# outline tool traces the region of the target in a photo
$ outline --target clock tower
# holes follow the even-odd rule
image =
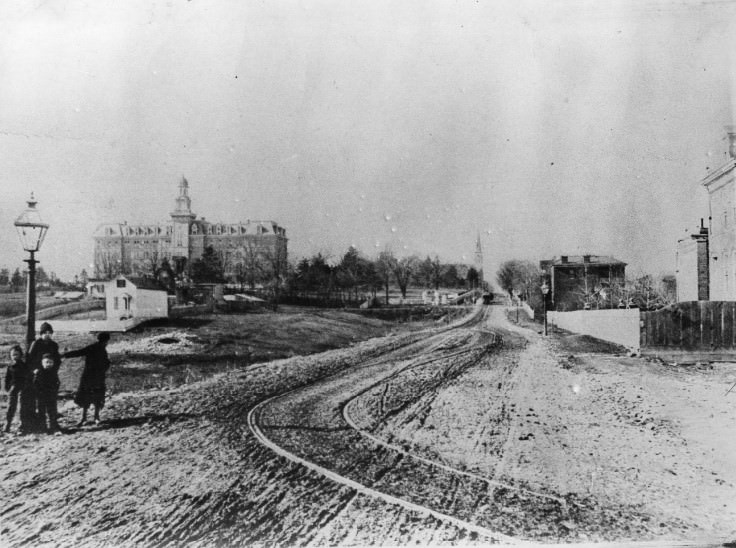
[[[173,222],[171,249],[172,258],[176,264],[177,270],[183,267],[188,262],[190,255],[190,227],[196,216],[191,210],[191,200],[188,194],[189,184],[183,176],[179,186],[179,194],[176,200],[176,209],[170,214]]]

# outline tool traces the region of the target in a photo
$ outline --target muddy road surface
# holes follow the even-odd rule
[[[673,371],[661,365],[597,352],[576,339],[574,348],[562,337],[547,338],[508,323],[502,307],[480,307],[452,325],[365,341],[347,348],[253,365],[173,389],[122,394],[111,399],[102,426],[68,430],[67,435],[3,438],[0,544],[12,546],[258,546],[473,545],[535,543],[647,542],[661,546],[718,544],[736,538],[736,497],[732,447],[723,447],[724,435],[736,422],[728,400],[700,401],[730,381],[730,369]],[[695,431],[681,418],[685,407],[690,421],[710,412],[719,420],[698,422]]]

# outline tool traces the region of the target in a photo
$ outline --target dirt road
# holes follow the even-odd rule
[[[1,538],[6,545],[119,546],[492,544],[529,540],[538,542],[657,541],[662,543],[719,542],[736,539],[736,449],[731,434],[736,426],[736,398],[724,397],[735,371],[730,365],[686,369],[598,352],[598,346],[579,337],[558,335],[548,338],[507,323],[500,307],[486,307],[460,324],[430,331],[378,338],[345,349],[254,365],[177,389],[130,393],[112,398],[105,425],[58,437],[3,439]]]
[[[338,474],[336,481],[355,482],[370,489],[374,496],[389,495],[439,516],[454,516],[461,526],[478,533],[483,541],[521,539],[561,542],[656,540],[716,542],[734,535],[734,458],[722,438],[734,424],[734,412],[723,399],[717,420],[702,420],[714,414],[691,400],[692,386],[675,385],[696,380],[698,397],[722,397],[717,375],[668,368],[641,360],[586,353],[560,355],[567,343],[563,336],[555,345],[531,332],[514,328],[505,319],[500,308],[492,307],[486,319],[426,339],[408,352],[390,352],[351,371],[265,403],[256,415],[264,437],[291,455]],[[322,535],[331,545],[344,543],[343,533],[361,517],[345,511]],[[489,345],[489,333],[501,335],[503,345]],[[693,421],[700,423],[697,431],[686,427]]]

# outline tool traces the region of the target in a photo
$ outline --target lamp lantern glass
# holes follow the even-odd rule
[[[28,206],[26,210],[16,219],[14,223],[24,250],[33,253],[37,252],[40,248],[49,227],[49,224],[43,222],[36,207],[37,202],[32,192],[30,198],[27,202]]]

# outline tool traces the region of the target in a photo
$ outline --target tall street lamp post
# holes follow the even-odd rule
[[[27,293],[26,306],[26,345],[27,351],[35,338],[35,308],[36,304],[35,283],[35,268],[38,261],[35,260],[35,254],[39,250],[49,226],[41,220],[40,214],[36,209],[36,201],[32,192],[26,209],[14,223],[23,247],[30,255],[29,259],[24,260],[28,265]]]
[[[547,327],[547,311],[546,309],[547,295],[549,292],[549,287],[546,282],[543,282],[541,286],[541,290],[543,297],[543,310],[544,332],[544,336],[547,336],[548,332]]]

